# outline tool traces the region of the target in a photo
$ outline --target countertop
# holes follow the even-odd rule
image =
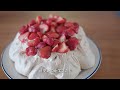
[[[79,23],[84,29],[87,35],[93,39],[97,44],[100,48],[102,52],[102,62],[100,67],[96,73],[90,78],[93,79],[120,79],[120,16],[117,15],[116,12],[108,11],[4,11],[6,12],[2,11],[0,13],[0,54],[1,54],[5,47],[10,42],[11,42],[21,26],[25,24],[32,19],[34,19],[37,15],[41,15],[42,16],[47,17],[49,13],[60,15],[66,18],[71,21],[75,21]],[[0,79],[8,79],[4,73],[0,67]]]

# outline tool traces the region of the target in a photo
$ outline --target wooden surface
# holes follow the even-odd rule
[[[21,11],[14,12],[16,11],[10,12],[10,11],[8,12],[0,12],[0,54],[1,54],[5,46],[13,39],[15,35],[18,31],[19,27],[26,23],[30,20],[34,18],[38,15],[40,15],[46,17],[51,13],[63,16],[64,17],[71,21],[74,21],[79,22],[80,25],[83,26],[84,29],[88,36],[89,36],[98,44],[101,49],[102,53],[102,61],[101,65],[99,69],[91,79],[120,79],[120,17],[116,15],[116,12],[109,12],[105,11],[91,12],[93,11],[85,12],[74,12],[76,11],[70,12],[66,11],[58,12],[36,12],[19,12]],[[1,68],[0,69],[0,79],[7,79],[6,75],[3,72]]]

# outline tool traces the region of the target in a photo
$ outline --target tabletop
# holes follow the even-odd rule
[[[99,69],[98,70],[91,78],[92,79],[120,79],[120,17],[117,12],[113,11],[1,11],[0,14],[0,54],[1,54],[5,47],[14,37],[18,31],[21,26],[25,24],[32,19],[39,15],[46,17],[50,14],[56,14],[66,18],[71,21],[74,21],[79,23],[84,29],[87,35],[93,39],[98,45],[100,48],[102,52],[102,62]],[[0,66],[0,79],[8,79],[2,70]]]

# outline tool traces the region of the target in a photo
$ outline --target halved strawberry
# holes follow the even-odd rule
[[[58,17],[56,21],[58,24],[62,24],[66,22],[66,20],[64,18],[60,17]]]
[[[37,32],[38,35],[40,39],[42,39],[42,35],[44,35],[40,32]]]
[[[29,56],[33,56],[37,54],[37,49],[34,48],[36,47],[29,47],[27,48],[26,49],[26,55]]]
[[[61,53],[65,53],[69,51],[69,49],[67,45],[66,46],[65,42],[64,42],[60,44],[59,47],[58,52]]]
[[[46,43],[45,42],[41,42],[35,47],[40,49],[46,46]]]
[[[56,33],[57,31],[60,35],[61,34],[65,33],[66,29],[66,27],[64,26],[58,26],[56,29]]]
[[[32,40],[29,40],[27,44],[29,46],[37,46],[38,45],[40,41],[39,37],[36,38]]]
[[[60,42],[65,42],[66,38],[66,37],[63,33],[59,39]]]
[[[39,37],[37,33],[31,33],[28,38],[30,40],[32,40],[38,37]]]
[[[53,45],[52,46],[54,47],[61,42],[57,39],[54,39]]]
[[[69,39],[68,40],[66,43],[66,44],[69,48],[70,50],[74,50],[77,46],[79,43],[78,39],[76,37],[72,37]]]
[[[36,19],[36,21],[39,25],[41,23],[42,19],[42,17],[41,16],[37,16]]]
[[[21,42],[24,43],[28,40],[28,37],[30,33],[28,32],[27,32],[23,34],[18,37]]]
[[[56,32],[56,31],[54,26],[50,26],[50,31],[55,32]]]
[[[42,38],[43,42],[44,42],[49,45],[52,46],[53,44],[53,39],[51,38],[49,38],[45,35],[44,34]]]
[[[43,23],[43,24],[40,25],[40,30],[43,34],[49,30],[49,26],[48,25]]]
[[[73,36],[75,33],[73,29],[69,28],[66,30],[66,35],[71,36]]]
[[[29,27],[29,32],[36,32],[40,31],[40,29],[38,25],[39,24],[35,24],[35,25]]]
[[[59,36],[59,34],[55,32],[50,31],[50,32],[47,33],[47,36],[51,38],[58,38]]]
[[[57,52],[59,49],[58,43],[52,50],[52,52]]]
[[[20,34],[23,34],[28,31],[28,26],[22,26],[20,30],[19,31]]]
[[[51,26],[52,20],[53,19],[47,19],[46,22],[47,25]]]
[[[39,55],[40,57],[48,59],[51,55],[52,48],[50,46],[46,46],[46,47],[39,49]]]
[[[31,26],[37,23],[36,22],[35,20],[31,20],[28,25]]]
[[[73,23],[71,22],[67,22],[63,25],[68,28],[73,27],[74,27]]]

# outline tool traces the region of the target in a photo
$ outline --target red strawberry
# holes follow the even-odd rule
[[[51,46],[53,45],[53,39],[52,38],[48,38],[45,34],[42,38],[44,40],[42,41]]]
[[[69,28],[66,30],[66,35],[71,36],[73,36],[75,33],[73,29]]]
[[[40,42],[36,47],[40,49],[46,46],[46,43],[44,42]]]
[[[40,57],[48,59],[51,55],[52,48],[50,46],[46,46],[46,47],[40,49],[39,55]]]
[[[28,40],[29,32],[27,32],[19,36],[19,40],[23,43],[24,43]]]
[[[49,28],[47,24],[41,24],[40,26],[40,30],[43,34],[49,30]]]
[[[57,39],[55,39],[52,46],[54,47],[61,42]]]
[[[36,47],[29,47],[27,48],[26,49],[26,55],[29,56],[33,56],[37,54],[37,49],[34,48]]]
[[[66,46],[65,42],[64,42],[60,44],[59,47],[58,52],[61,53],[65,53],[69,51],[69,49],[67,45]]]
[[[79,27],[78,23],[73,23],[74,25],[74,29],[75,33],[78,33]]]
[[[39,25],[40,24],[42,20],[42,17],[41,16],[37,16],[36,21]]]
[[[50,27],[50,31],[55,32],[56,32],[55,28],[56,27],[52,26]]]
[[[59,36],[59,34],[55,32],[51,32],[51,31],[47,33],[47,36],[51,38],[58,38]]]
[[[63,33],[62,36],[59,38],[60,42],[65,42],[66,38],[66,37]]]
[[[73,23],[71,22],[67,22],[63,25],[68,28],[73,27],[74,27]]]
[[[74,50],[77,46],[79,43],[77,38],[76,37],[72,37],[69,39],[68,40],[66,43],[70,50]]]
[[[64,26],[58,26],[56,30],[59,34],[65,33],[66,27]]]
[[[57,52],[59,49],[58,43],[52,50],[52,52]]]
[[[27,44],[29,46],[37,46],[38,45],[40,41],[39,37],[36,38],[32,40],[29,40]]]
[[[31,20],[28,25],[31,26],[37,23],[36,22],[35,20]]]
[[[31,33],[28,38],[30,40],[32,40],[38,37],[38,34],[36,33]]]
[[[47,21],[46,19],[46,24],[50,26],[52,22],[52,19],[48,19]]]
[[[38,35],[41,40],[42,38],[42,33],[41,32],[37,32]]]
[[[66,20],[64,18],[60,17],[58,17],[56,22],[59,24],[62,24],[66,22]]]
[[[40,31],[39,26],[38,28],[36,23],[34,26],[30,26],[29,28],[29,32],[36,32]]]
[[[20,34],[23,34],[28,31],[28,26],[22,26],[22,27],[19,31]]]

